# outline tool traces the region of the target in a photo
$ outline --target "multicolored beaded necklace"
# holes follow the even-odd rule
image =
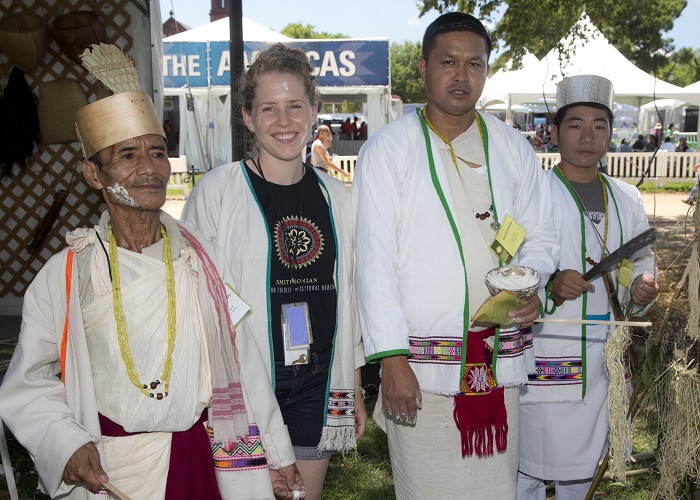
[[[116,243],[110,223],[108,230],[109,253],[113,271],[112,280],[113,304],[121,355],[126,367],[130,380],[145,396],[159,400],[169,395],[169,385],[172,368],[172,356],[174,348],[176,333],[176,308],[174,271],[169,237],[162,224],[160,229],[164,242],[163,253],[166,269],[168,348],[163,373],[161,378],[146,385],[140,382],[136,370],[130,350],[129,341],[123,310],[117,249]],[[163,383],[165,391],[156,393],[148,392],[149,388],[154,390]]]

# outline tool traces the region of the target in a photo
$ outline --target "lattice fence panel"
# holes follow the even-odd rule
[[[65,233],[73,228],[95,225],[104,206],[101,196],[84,182],[80,167],[82,156],[78,142],[59,144],[37,145],[25,169],[14,166],[13,175],[0,179],[0,297],[7,295],[22,296],[37,272],[51,256],[65,247]],[[126,8],[131,0],[0,0],[0,17],[20,12],[34,13],[46,19],[49,28],[57,17],[73,11],[88,10],[97,13],[105,26],[108,43],[115,43],[129,52],[134,44],[127,30],[131,18]],[[98,88],[95,79],[68,57],[51,38],[49,30],[50,44],[41,66],[33,72],[24,73],[38,103],[39,95],[39,84],[62,78],[70,78],[79,81],[90,102],[95,99]],[[69,190],[66,199],[48,233],[34,254],[28,249],[35,239],[35,233],[50,209],[58,190]],[[4,91],[10,73],[13,66],[4,54],[0,53],[0,90]]]

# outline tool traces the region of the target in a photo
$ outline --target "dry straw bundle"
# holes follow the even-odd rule
[[[660,498],[676,498],[678,489],[687,478],[698,478],[699,473],[700,439],[700,375],[695,367],[689,367],[681,360],[671,366],[656,386],[652,398],[658,408],[660,441],[659,446],[658,459],[660,476],[657,492]]]
[[[625,354],[631,342],[630,333],[628,327],[617,327],[604,346],[604,352],[605,364],[609,379],[608,392],[609,449],[610,458],[609,469],[611,476],[624,484],[626,480],[625,476],[626,458],[629,442],[629,438],[627,421],[629,410],[629,399],[625,374],[627,370],[625,359]]]

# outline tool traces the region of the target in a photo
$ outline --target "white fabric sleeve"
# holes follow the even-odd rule
[[[236,345],[246,406],[251,420],[258,425],[270,468],[275,469],[289,465],[296,461],[290,437],[285,425],[260,352],[250,330],[245,328],[245,320],[236,330]]]
[[[528,232],[522,245],[518,252],[518,264],[530,267],[538,271],[541,275],[540,289],[542,292],[552,273],[556,270],[560,254],[560,246],[556,237],[556,232],[552,212],[550,185],[538,160],[531,146],[524,140],[517,143],[517,160],[520,166],[519,170],[521,177],[520,188],[516,194],[514,202],[515,213],[513,217],[520,225],[527,228]],[[506,214],[499,214],[500,218]]]
[[[65,301],[51,295],[48,291],[61,289],[65,294],[65,282],[51,279],[55,274],[49,273],[48,264],[38,274],[26,292],[24,300],[22,326],[12,360],[0,388],[0,415],[14,435],[33,458],[42,483],[49,495],[54,496],[60,487],[65,465],[77,449],[89,442],[98,443],[99,439],[76,421],[73,411],[67,406],[64,386],[58,375],[60,368],[59,352],[60,347],[57,343],[61,333],[56,331],[55,317],[65,313]],[[59,260],[65,270],[65,259]]]
[[[196,229],[208,242],[217,243],[217,228],[219,224],[221,207],[224,203],[224,197],[227,180],[228,167],[222,166],[207,172],[195,185],[187,199],[181,215],[181,221],[185,222]]]
[[[363,146],[358,157],[352,191],[355,226],[354,240],[356,264],[355,279],[357,299],[365,354],[369,362],[388,355],[409,353],[408,330],[407,323],[401,307],[398,277],[398,240],[400,216],[400,173],[396,170],[409,161],[402,152],[384,136],[377,136]]]

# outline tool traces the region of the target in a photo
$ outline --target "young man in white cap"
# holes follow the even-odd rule
[[[304,490],[296,468],[293,450],[256,344],[248,339],[244,326],[236,332],[229,310],[233,283],[225,256],[190,229],[161,211],[170,174],[163,129],[150,97],[136,87],[84,106],[76,115],[76,126],[85,158],[81,166],[87,183],[102,192],[107,208],[96,227],[77,229],[67,234],[68,248],[50,259],[27,290],[18,345],[0,391],[0,415],[34,460],[42,489],[53,498],[104,498],[104,488],[120,490],[133,499],[184,498],[211,499],[232,498],[270,498],[273,493],[281,498],[299,498]],[[95,46],[91,57],[126,57],[116,46]]]
[[[552,141],[559,146],[562,162],[547,174],[551,189],[554,218],[561,251],[558,269],[547,285],[548,298],[544,306],[545,314],[560,319],[611,320],[611,307],[602,277],[587,282],[581,276],[602,258],[649,227],[640,193],[635,187],[597,172],[598,161],[606,154],[612,135],[613,86],[610,81],[599,76],[581,75],[562,80],[557,87],[557,113],[553,121]],[[581,499],[585,497],[600,460],[606,451],[608,428],[607,376],[604,365],[603,348],[612,331],[609,325],[539,324],[532,327],[537,369],[521,392],[520,445],[520,465],[518,483],[518,499],[545,499],[545,480],[555,480],[557,499]],[[658,288],[652,252],[648,247],[633,255],[612,277],[619,301],[634,314],[655,299]],[[557,307],[554,299],[563,304]]]

